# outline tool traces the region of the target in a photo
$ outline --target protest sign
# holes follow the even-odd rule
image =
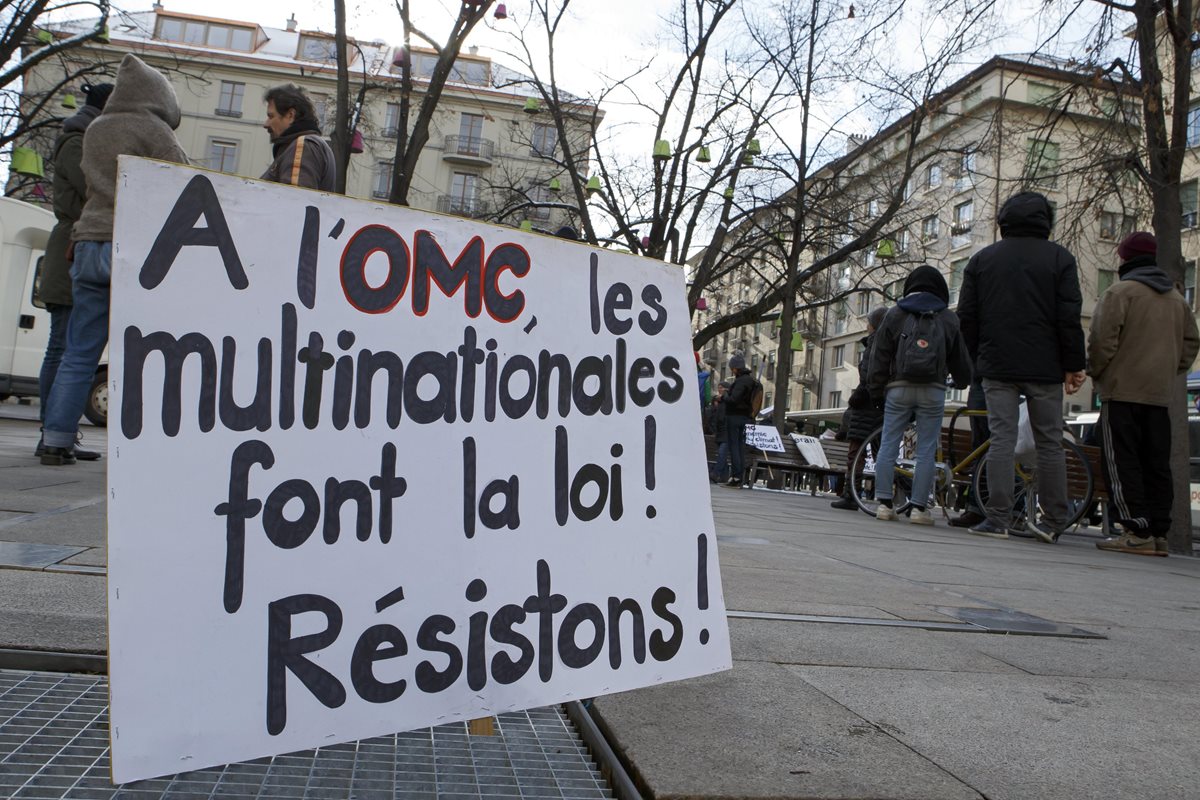
[[[775,427],[767,425],[747,425],[745,429],[745,441],[748,446],[764,451],[777,452],[784,452],[784,447],[779,432]]]
[[[730,655],[695,390],[683,273],[674,266],[503,227],[137,159],[120,159],[111,304],[109,562],[111,718],[114,780],[121,782],[646,686],[727,669]]]
[[[820,440],[814,437],[794,433],[790,435],[801,454],[809,465],[827,469],[829,468],[828,460],[821,445]]]

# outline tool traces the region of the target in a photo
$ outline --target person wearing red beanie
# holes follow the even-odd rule
[[[1102,464],[1118,520],[1125,530],[1121,535],[1095,544],[1102,550],[1156,556],[1168,555],[1166,535],[1171,523],[1173,488],[1169,457],[1171,442],[1168,407],[1175,398],[1175,376],[1188,372],[1200,346],[1200,334],[1190,308],[1167,274],[1157,264],[1156,238],[1141,230],[1126,237],[1116,249],[1121,262],[1118,280],[1102,295],[1094,311],[1088,345],[1088,371],[1101,397],[1100,433],[1103,455]]]

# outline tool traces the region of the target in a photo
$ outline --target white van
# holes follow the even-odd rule
[[[0,401],[9,397],[38,397],[40,370],[50,330],[50,316],[37,296],[40,266],[48,238],[56,220],[50,211],[12,198],[0,197]],[[103,427],[107,421],[107,353],[105,351],[93,382],[85,412],[87,419]]]

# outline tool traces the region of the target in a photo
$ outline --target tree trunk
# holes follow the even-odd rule
[[[345,194],[346,190],[352,135],[349,123],[349,90],[348,45],[347,41],[345,0],[334,0],[337,80],[335,122],[331,142],[337,168],[335,182],[335,191],[340,194]]]

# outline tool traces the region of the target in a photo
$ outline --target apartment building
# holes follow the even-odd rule
[[[870,139],[850,137],[845,155],[820,169],[809,182],[830,181],[838,190],[826,193],[821,216],[838,220],[840,231],[831,234],[826,249],[831,252],[872,224],[895,197],[901,206],[871,247],[860,251],[807,285],[791,340],[794,359],[787,406],[793,411],[843,407],[858,380],[857,367],[867,314],[877,305],[899,298],[904,278],[917,264],[931,263],[945,274],[954,305],[969,257],[1000,238],[994,217],[1005,198],[1025,189],[1043,192],[1056,207],[1055,239],[1069,248],[1078,259],[1086,328],[1098,295],[1116,278],[1116,246],[1122,236],[1150,219],[1148,200],[1122,162],[1131,135],[1137,136],[1138,100],[1129,86],[1100,81],[1067,62],[1040,56],[1004,56],[991,59],[934,97],[915,143],[910,139],[911,116],[902,117]],[[744,350],[749,363],[764,364],[763,378],[773,365],[779,338],[776,325],[759,325],[733,331],[705,352],[719,368],[733,348]],[[726,308],[754,290],[734,280],[705,294],[708,309]],[[1068,398],[1067,412],[1087,411],[1093,405],[1090,383],[1082,394]],[[909,180],[899,180],[909,159],[916,166]],[[1194,270],[1189,272],[1188,297],[1194,296]]]
[[[44,113],[70,115],[63,105],[83,101],[77,85],[85,80],[62,81],[97,63],[110,76],[125,53],[132,52],[169,76],[179,98],[184,118],[177,134],[193,165],[257,178],[272,160],[269,136],[262,126],[265,119],[264,93],[272,86],[292,82],[303,87],[314,101],[326,135],[332,133],[336,98],[336,45],[331,33],[303,29],[293,16],[281,29],[258,23],[171,12],[159,6],[147,12],[113,14],[107,44],[94,43],[38,65],[25,79],[24,100],[30,108],[54,93]],[[431,124],[429,141],[420,156],[409,200],[414,207],[550,231],[572,222],[571,198],[557,189],[568,184],[554,159],[561,151],[557,128],[536,100],[529,79],[470,49],[459,56]],[[348,49],[352,119],[357,119],[355,141],[347,175],[347,195],[380,200],[389,197],[399,117],[403,51],[382,41],[350,41]],[[592,105],[573,101],[566,125],[574,152],[585,153],[603,114]],[[414,86],[413,117],[437,58],[433,51],[414,48],[408,56]],[[48,158],[56,131],[51,129],[25,142]],[[21,194],[35,202],[49,190],[30,184]]]

